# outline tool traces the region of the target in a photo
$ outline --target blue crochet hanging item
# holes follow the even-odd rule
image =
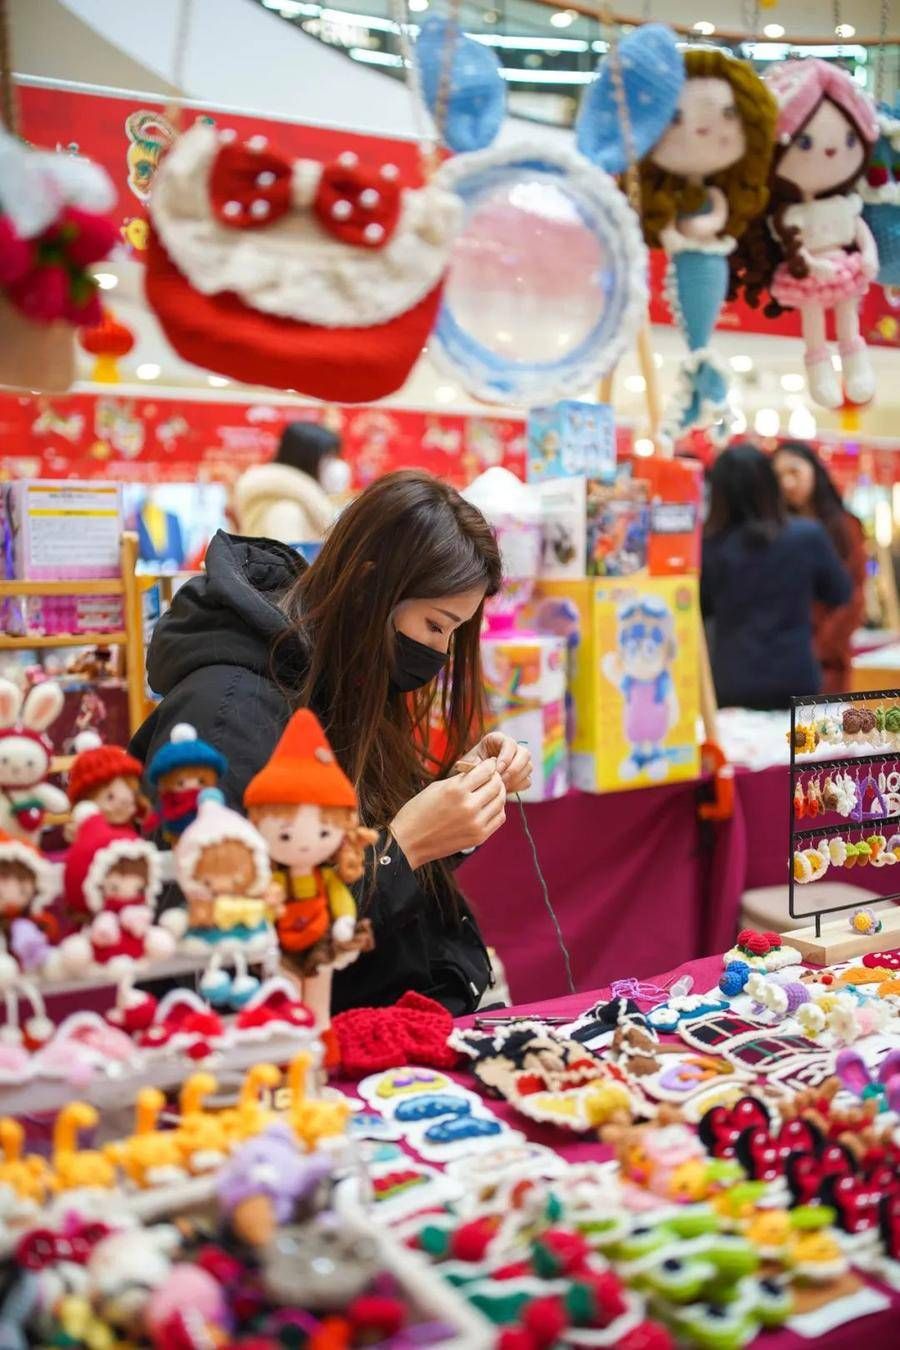
[[[622,39],[617,48],[630,130],[630,146],[622,126],[613,69],[608,56],[598,67],[597,77],[588,87],[582,99],[576,126],[576,140],[579,151],[610,174],[621,174],[629,165],[629,149],[635,161],[643,157],[659,139],[674,115],[685,76],[684,61],[673,32],[665,25],[652,23],[643,25]]]
[[[449,149],[461,153],[483,149],[493,142],[504,120],[506,108],[506,84],[502,76],[499,60],[492,50],[463,33],[454,21],[433,16],[423,23],[415,47],[415,58],[424,101],[435,120],[440,120],[440,137]],[[446,60],[450,60],[449,86],[446,106],[440,119],[438,105]],[[453,43],[452,58],[447,53],[447,43]]]
[[[728,255],[734,247],[734,241],[728,237],[702,248],[694,244],[670,252],[666,284],[666,295],[673,315],[685,339],[689,354],[680,367],[675,393],[663,419],[663,431],[675,439],[693,427],[719,420],[727,409],[728,381],[724,368],[709,346],[710,340],[727,293],[729,272]]]
[[[881,134],[874,148],[866,182],[860,188],[864,203],[863,217],[873,235],[878,249],[879,261],[878,281],[882,286],[900,287],[900,95],[892,107],[882,102],[877,106]]]

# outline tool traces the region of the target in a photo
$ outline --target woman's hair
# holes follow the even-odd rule
[[[327,456],[336,456],[341,454],[341,440],[337,434],[324,426],[313,422],[293,422],[284,427],[274,462],[286,465],[317,479],[321,460]]]
[[[778,535],[786,519],[786,512],[779,486],[770,458],[751,443],[740,443],[727,448],[715,462],[709,476],[710,502],[705,531],[709,537],[739,528],[751,545],[760,546],[770,542]]]
[[[789,440],[780,443],[773,457],[776,461],[779,455],[786,453],[804,461],[812,468],[814,475],[813,493],[810,505],[813,514],[826,528],[840,556],[845,559],[849,556],[850,548],[847,529],[847,511],[836,485],[816,452],[804,441]]]
[[[717,78],[726,80],[731,86],[746,138],[746,152],[739,161],[709,178],[701,185],[689,184],[685,178],[660,168],[653,160],[652,150],[640,163],[643,230],[650,247],[660,247],[660,232],[679,215],[695,213],[703,206],[707,186],[719,186],[729,203],[729,214],[723,233],[739,239],[752,220],[764,213],[769,195],[768,180],[777,111],[775,99],[749,65],[719,50],[689,49],[684,53],[687,78]]]
[[[307,650],[310,663],[297,700],[316,709],[337,758],[357,789],[362,822],[381,829],[432,777],[445,773],[470,746],[482,723],[482,680],[479,645],[483,606],[452,635],[445,678],[409,696],[392,690],[390,683],[395,653],[394,612],[404,600],[447,597],[481,586],[489,597],[498,591],[502,578],[501,558],[494,534],[481,513],[450,486],[422,471],[402,470],[377,479],[337,518],[313,564],[300,576],[281,603]],[[439,707],[447,746],[439,761],[424,762],[430,715]]]
[[[743,291],[747,303],[756,309],[759,305],[763,294],[768,290],[777,267],[784,261],[792,278],[803,279],[809,275],[809,269],[802,255],[802,240],[800,230],[786,222],[786,214],[790,206],[801,201],[801,194],[794,184],[778,176],[778,166],[792,143],[812,119],[825,97],[819,99],[802,125],[787,144],[777,146],[772,163],[768,213],[753,220],[730,257],[730,275],[729,298],[734,299]],[[855,129],[866,152],[862,166],[847,180],[820,194],[821,198],[843,195],[851,191],[866,168],[872,148],[847,108],[839,109]],[[784,307],[770,295],[764,309],[765,316],[775,318],[784,312]]]

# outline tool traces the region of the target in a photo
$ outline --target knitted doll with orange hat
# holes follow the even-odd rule
[[[249,815],[266,842],[273,865],[272,895],[277,905],[276,929],[286,965],[301,978],[303,1000],[314,1012],[319,1028],[329,1028],[332,970],[348,965],[373,944],[370,921],[358,920],[355,901],[347,887],[363,874],[365,848],[376,840],[376,832],[359,826],[355,789],[339,766],[315,714],[302,708],[293,715],[267,764],[249,783],[243,799]]]
[[[76,757],[70,770],[68,782],[68,795],[73,808],[81,801],[93,801],[108,823],[114,826],[131,826],[139,830],[150,804],[141,792],[140,782],[144,766],[123,748],[116,745],[104,745],[95,731],[84,731],[75,740]]]

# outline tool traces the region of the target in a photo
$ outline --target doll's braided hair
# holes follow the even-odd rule
[[[684,55],[687,78],[722,78],[730,84],[746,138],[746,153],[736,164],[706,179],[706,186],[717,186],[729,202],[729,214],[723,233],[739,239],[752,220],[764,212],[769,196],[768,181],[777,111],[776,100],[750,66],[720,50],[699,48],[687,50]],[[703,205],[706,187],[689,184],[683,177],[662,169],[655,163],[651,151],[640,163],[643,229],[646,241],[651,247],[660,247],[660,232],[680,215],[696,213]]]

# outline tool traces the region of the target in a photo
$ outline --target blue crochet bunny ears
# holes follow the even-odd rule
[[[506,86],[497,56],[489,48],[463,33],[455,22],[441,17],[431,17],[423,23],[415,45],[415,56],[424,100],[431,114],[438,120],[438,105],[446,61],[450,62],[446,105],[439,119],[441,138],[448,147],[458,153],[482,149],[491,144],[501,127],[506,112]],[[447,49],[449,44],[453,45],[452,56]]]
[[[635,160],[642,158],[658,140],[672,119],[685,77],[684,63],[673,32],[663,24],[646,24],[624,37],[617,48],[630,130],[630,148],[621,122],[614,72],[608,56],[599,67],[597,77],[586,91],[582,100],[576,125],[577,147],[588,159],[611,174],[619,174],[628,167],[630,149]]]

